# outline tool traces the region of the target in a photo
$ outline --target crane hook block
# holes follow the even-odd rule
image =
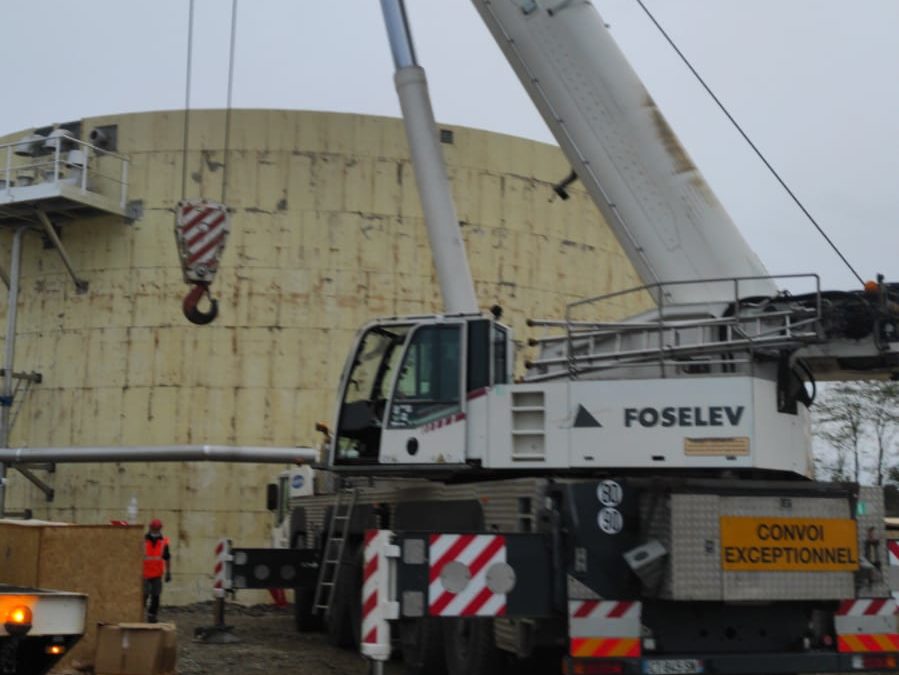
[[[184,299],[182,306],[185,317],[194,324],[204,325],[213,321],[218,314],[218,304],[208,289],[218,270],[230,226],[230,216],[226,205],[205,200],[183,200],[177,206],[175,232],[178,251],[185,283],[194,284],[193,288]],[[201,311],[197,305],[205,294],[210,304],[208,311]]]
[[[184,315],[190,322],[199,325],[203,325],[208,324],[215,320],[218,314],[218,302],[211,295],[207,285],[203,284],[196,284],[183,300],[182,307]],[[210,305],[209,309],[205,311],[200,310],[198,306],[200,300],[205,294],[208,298]]]

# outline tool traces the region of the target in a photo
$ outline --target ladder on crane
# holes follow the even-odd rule
[[[350,524],[358,494],[356,487],[342,483],[337,490],[324,548],[323,559],[318,578],[313,603],[313,611],[317,614],[324,613],[326,619],[330,614],[340,576],[339,572],[349,534]]]

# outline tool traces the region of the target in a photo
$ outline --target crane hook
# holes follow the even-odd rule
[[[197,325],[203,325],[208,324],[215,320],[218,314],[218,302],[212,297],[207,283],[196,283],[184,299],[182,305],[184,316],[191,322]],[[208,311],[204,312],[197,307],[200,300],[205,294],[210,302],[210,307]]]

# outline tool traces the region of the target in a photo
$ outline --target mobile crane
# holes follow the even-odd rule
[[[359,643],[369,658],[386,659],[397,636],[409,673],[488,674],[502,651],[524,656],[558,649],[568,673],[776,673],[898,669],[899,631],[888,582],[882,494],[874,488],[814,482],[808,426],[815,379],[894,377],[899,369],[896,288],[879,280],[858,291],[824,292],[815,275],[771,276],[748,246],[680,144],[588,0],[473,0],[474,4],[645,284],[636,290],[656,305],[640,315],[611,322],[606,307],[620,292],[570,304],[564,318],[529,321],[545,333],[532,341],[540,353],[516,382],[512,334],[499,315],[480,313],[449,193],[423,70],[417,64],[401,0],[381,0],[397,70],[395,78],[445,308],[443,315],[381,318],[361,328],[344,370],[324,470],[315,476],[288,471],[268,498],[282,517],[279,536],[316,574],[295,575],[298,628],[310,628],[322,614],[334,644]],[[784,282],[809,288],[793,295],[777,289]],[[305,489],[291,500],[288,484]]]

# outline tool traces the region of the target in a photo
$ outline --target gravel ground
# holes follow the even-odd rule
[[[233,626],[233,633],[240,639],[239,643],[222,645],[193,642],[194,628],[213,624],[211,602],[187,607],[162,609],[159,620],[176,624],[178,636],[178,674],[185,675],[216,674],[221,675],[365,675],[368,671],[367,663],[356,653],[331,647],[327,644],[323,633],[299,633],[294,629],[292,607],[279,609],[272,606],[246,607],[229,605],[226,612],[226,623]],[[391,662],[385,670],[385,675],[402,675],[401,663]]]

